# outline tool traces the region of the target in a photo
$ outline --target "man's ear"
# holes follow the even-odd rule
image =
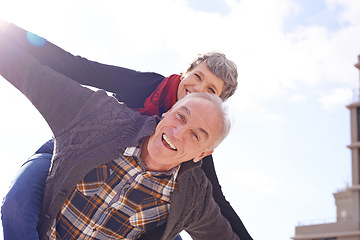
[[[213,153],[215,151],[213,150],[207,150],[209,151],[202,152],[200,156],[194,158],[193,161],[194,163],[195,161],[195,163],[199,161],[205,157]]]

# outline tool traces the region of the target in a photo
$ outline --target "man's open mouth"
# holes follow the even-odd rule
[[[170,149],[176,151],[177,151],[177,149],[173,143],[169,140],[165,134],[162,134],[162,140],[165,146]]]

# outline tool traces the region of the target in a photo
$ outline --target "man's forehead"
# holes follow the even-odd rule
[[[198,98],[193,98],[193,99],[189,99],[189,101],[184,101],[183,105],[179,107],[181,110],[191,117],[192,116],[197,115],[196,117],[200,118],[201,119],[205,122],[209,122],[209,117],[198,111],[195,110],[201,110],[199,109],[193,109],[196,108],[204,108],[204,107],[201,103],[201,102],[204,103],[204,102],[200,100],[204,100],[206,99]],[[210,126],[206,126],[207,124],[204,125],[202,124],[195,127],[203,134],[207,140],[210,136],[211,131],[211,127]],[[190,101],[194,99],[199,100],[200,101]],[[189,103],[186,105],[184,104]]]
[[[199,99],[191,98],[193,99],[188,99],[182,102],[178,107],[178,109],[184,112],[188,115],[190,116],[197,115],[198,110],[201,106],[201,105],[200,101],[196,101]]]
[[[185,99],[179,104],[179,108],[186,109],[188,109],[185,111],[190,111],[191,114],[191,108],[196,108],[203,107],[204,104],[208,104],[205,102],[209,102],[209,103],[211,102],[203,98],[199,97],[193,97]]]

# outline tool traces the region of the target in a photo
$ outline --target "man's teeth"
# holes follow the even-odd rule
[[[177,150],[174,144],[167,138],[165,134],[163,134],[163,137],[166,142],[173,150]]]

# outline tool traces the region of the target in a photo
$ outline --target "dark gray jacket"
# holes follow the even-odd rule
[[[54,156],[45,189],[43,202],[38,229],[40,238],[43,238],[54,220],[68,194],[72,192],[78,182],[92,169],[102,164],[117,158],[121,149],[134,145],[141,139],[152,134],[159,120],[157,117],[143,116],[120,103],[114,98],[107,95],[105,91],[94,92],[82,86],[68,78],[41,64],[35,59],[13,44],[0,33],[0,74],[21,91],[36,107],[48,123],[56,139]],[[217,205],[212,197],[211,186],[205,174],[190,160],[182,165],[178,178],[179,190],[172,193],[171,198],[171,208],[167,223],[161,228],[145,234],[144,239],[173,239],[181,230],[185,230],[195,239],[239,239],[232,231],[229,223],[221,214]]]

